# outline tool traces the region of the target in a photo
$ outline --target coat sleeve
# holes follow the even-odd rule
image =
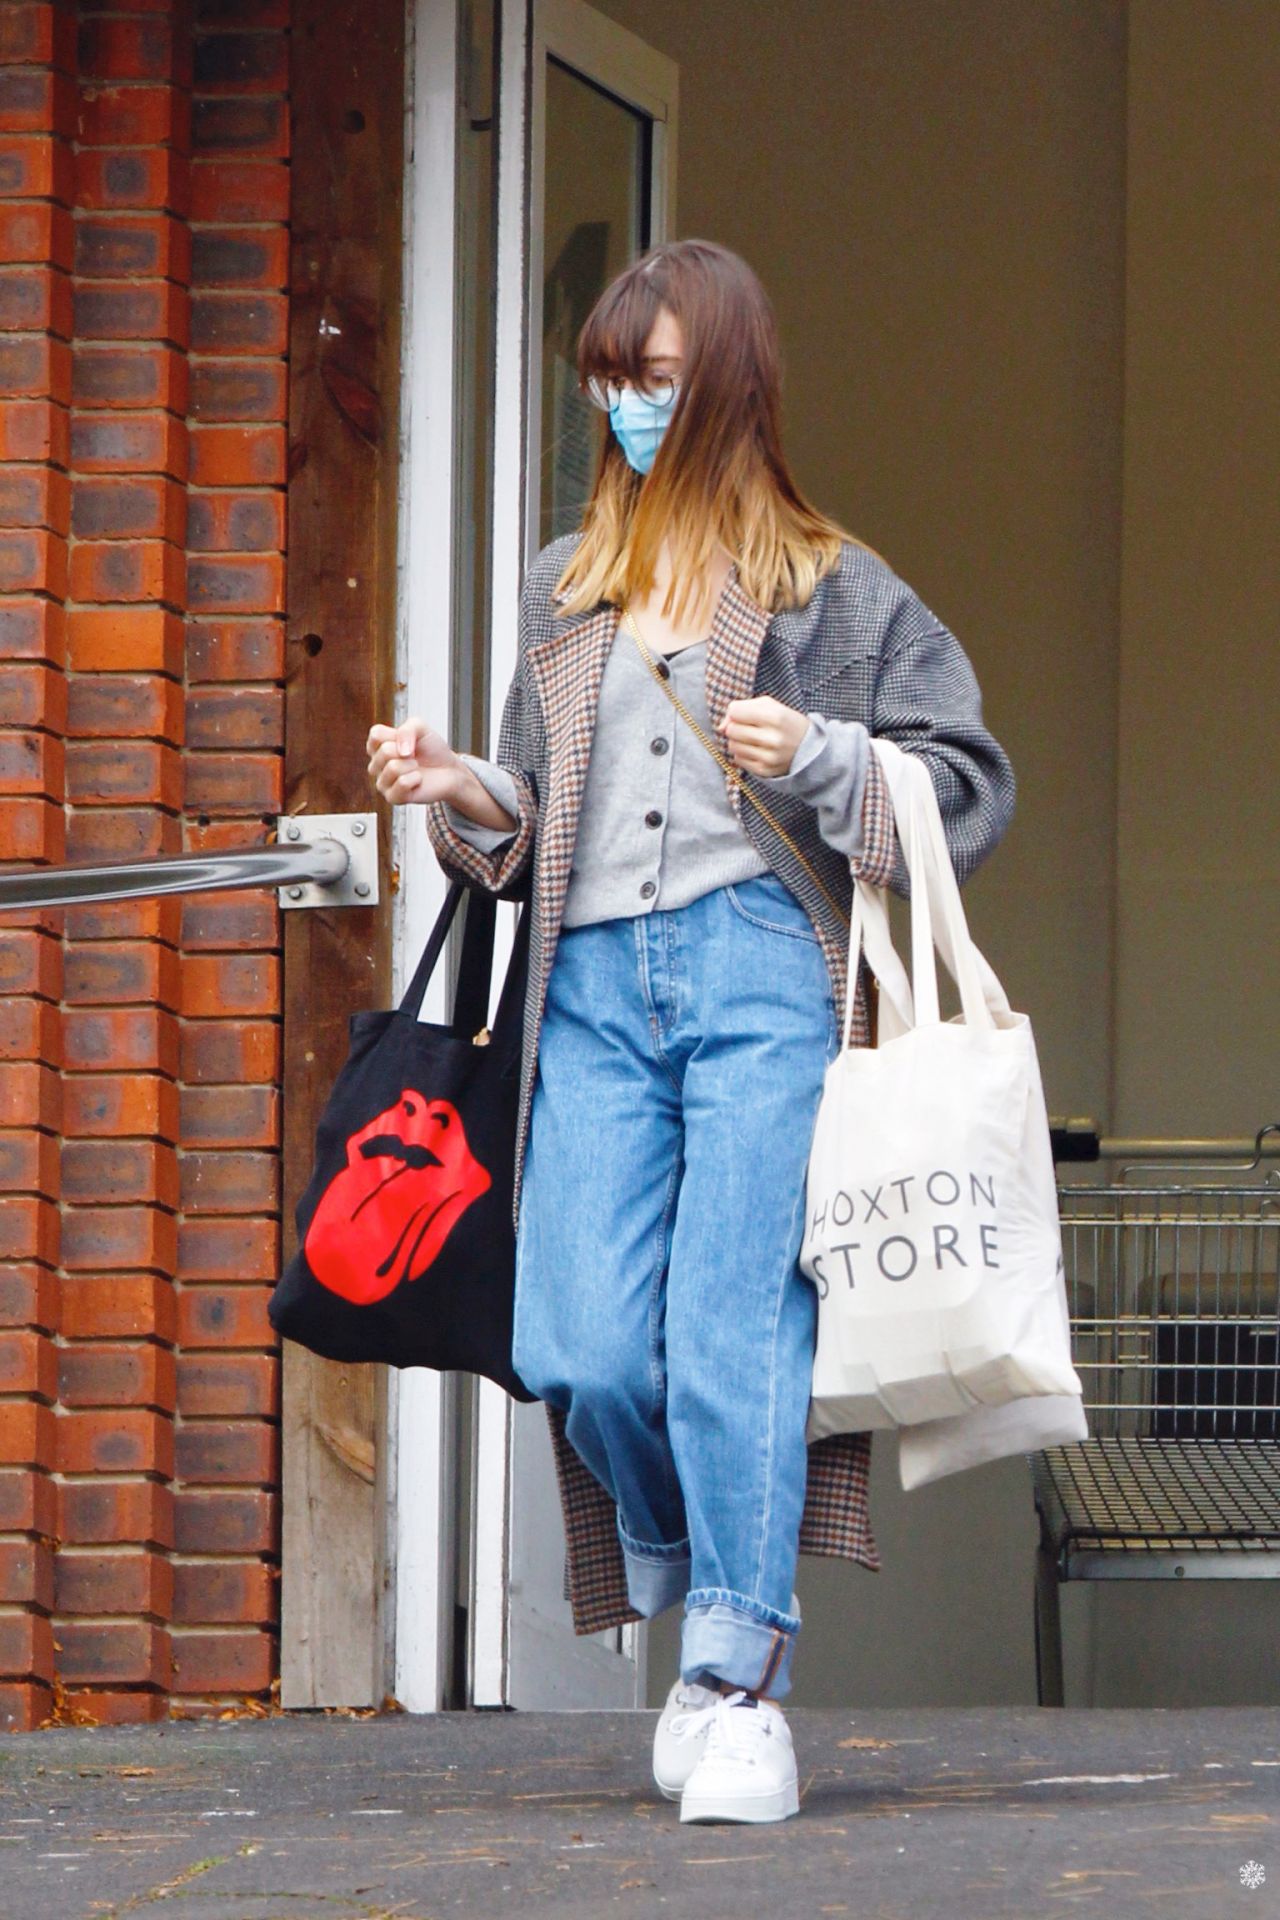
[[[527,899],[539,816],[537,784],[532,770],[537,757],[536,701],[530,701],[523,651],[504,704],[497,751],[493,763],[510,777],[517,806],[517,830],[487,850],[466,839],[450,821],[451,808],[444,801],[428,802],[425,808],[427,830],[434,852],[447,878],[512,899]]]
[[[937,794],[946,840],[958,880],[962,883],[999,843],[1012,817],[1016,791],[1015,777],[1007,754],[983,724],[980,691],[972,666],[956,638],[908,589],[891,620],[876,680],[871,732],[924,759]],[[863,852],[851,863],[854,874],[906,896],[911,888],[895,829],[887,785],[873,752],[863,796]]]

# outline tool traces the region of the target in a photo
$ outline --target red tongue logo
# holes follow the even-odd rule
[[[471,1154],[457,1109],[447,1100],[429,1101],[407,1088],[396,1103],[347,1140],[347,1165],[327,1186],[307,1231],[303,1247],[311,1270],[323,1285],[356,1305],[380,1300],[402,1283],[420,1278],[432,1264],[460,1215],[492,1185],[490,1173]]]

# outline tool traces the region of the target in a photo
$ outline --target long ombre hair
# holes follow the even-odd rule
[[[683,332],[683,367],[677,404],[650,472],[643,477],[629,465],[615,436],[606,429],[595,485],[584,513],[582,538],[555,591],[563,614],[583,612],[604,601],[621,605],[652,591],[662,540],[668,540],[673,574],[663,604],[664,616],[679,618],[692,613],[709,564],[721,547],[736,558],[740,584],[751,599],[769,611],[806,604],[820,578],[836,564],[843,541],[866,546],[806,500],[792,477],[782,449],[780,427],[780,355],[773,311],[757,275],[738,255],[715,243],[688,239],[655,247],[617,277],[599,298],[582,328],[577,351],[578,378],[641,380],[646,341],[662,308],[674,315]]]

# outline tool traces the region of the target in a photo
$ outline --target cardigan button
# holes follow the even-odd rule
[[[642,897],[647,899],[652,897],[657,892],[656,883],[651,880],[647,880],[641,886],[639,890]]]
[[[669,747],[669,742],[665,737],[659,736],[651,740],[650,745],[651,751],[656,755],[660,755],[666,753]]]
[[[650,809],[644,816],[646,825],[652,828],[655,828],[661,825],[663,816],[657,809]]]

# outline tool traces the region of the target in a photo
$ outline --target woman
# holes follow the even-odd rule
[[[687,1820],[771,1821],[798,1811],[796,1763],[783,1711],[801,1615],[792,1584],[801,1547],[879,1565],[866,1516],[867,1434],[805,1444],[816,1293],[798,1265],[807,1156],[825,1069],[842,1044],[870,1041],[864,977],[858,982],[849,1035],[840,1036],[853,873],[907,890],[872,733],[925,757],[962,878],[998,843],[1015,792],[1008,758],[982,725],[979,689],[960,644],[881,559],[804,500],[780,445],[777,333],[764,291],[745,262],[721,247],[690,240],[653,249],[602,294],[579,339],[578,377],[610,425],[582,530],[540,553],[523,587],[519,657],[493,762],[456,752],[422,720],[370,730],[370,774],[389,801],[426,804],[431,842],[447,875],[531,902],[531,944],[517,1156],[514,1366],[551,1412],[569,1543],[569,1585],[579,1632],[683,1605],[680,1671],[655,1732],[654,1778]],[[782,834],[739,791],[744,774]]]

